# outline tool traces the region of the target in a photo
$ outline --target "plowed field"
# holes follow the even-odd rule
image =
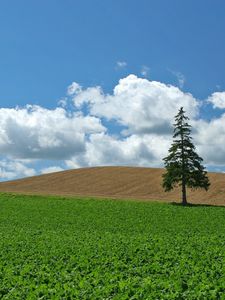
[[[95,167],[93,168],[87,168],[71,170],[48,174],[0,183],[0,192],[12,192],[28,194],[58,195],[73,196],[81,196],[105,197],[123,199],[158,200],[165,201],[171,201],[180,202],[180,189],[178,188],[171,192],[164,192],[161,186],[164,169],[131,167]],[[225,205],[225,174],[219,173],[209,173],[211,184],[209,191],[197,190],[194,191],[188,190],[188,201],[192,203],[196,203],[220,205]]]

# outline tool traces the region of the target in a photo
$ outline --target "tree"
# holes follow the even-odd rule
[[[174,132],[173,138],[173,142],[169,150],[168,156],[163,159],[165,164],[166,172],[163,176],[163,187],[165,191],[169,191],[173,189],[177,185],[181,186],[182,190],[182,204],[187,205],[186,187],[193,188],[191,189],[200,188],[208,190],[210,183],[208,178],[205,169],[201,164],[203,160],[195,151],[195,147],[192,142],[191,131],[191,126],[186,122],[190,119],[185,115],[185,112],[182,106],[178,113],[175,117]]]

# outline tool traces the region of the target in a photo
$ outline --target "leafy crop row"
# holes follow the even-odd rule
[[[120,300],[131,299],[225,299],[225,207],[181,207],[177,205],[128,201],[119,201],[84,199],[66,199],[54,197],[22,196],[2,194],[0,198],[0,299],[116,299]]]

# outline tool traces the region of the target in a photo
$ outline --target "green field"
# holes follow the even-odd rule
[[[141,202],[62,198],[58,197],[20,196],[0,194],[0,299],[9,299],[132,299],[225,299],[225,207],[182,207],[177,205]]]

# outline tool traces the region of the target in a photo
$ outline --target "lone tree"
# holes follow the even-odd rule
[[[208,178],[205,169],[201,164],[203,160],[195,151],[195,147],[192,142],[192,138],[190,135],[191,131],[191,127],[186,121],[190,119],[185,115],[185,113],[182,106],[178,113],[175,117],[174,132],[173,138],[173,142],[169,150],[168,156],[163,159],[165,164],[166,172],[163,176],[163,186],[165,191],[169,191],[178,185],[182,187],[182,204],[187,206],[186,187],[194,188],[202,188],[208,190],[210,183]]]

